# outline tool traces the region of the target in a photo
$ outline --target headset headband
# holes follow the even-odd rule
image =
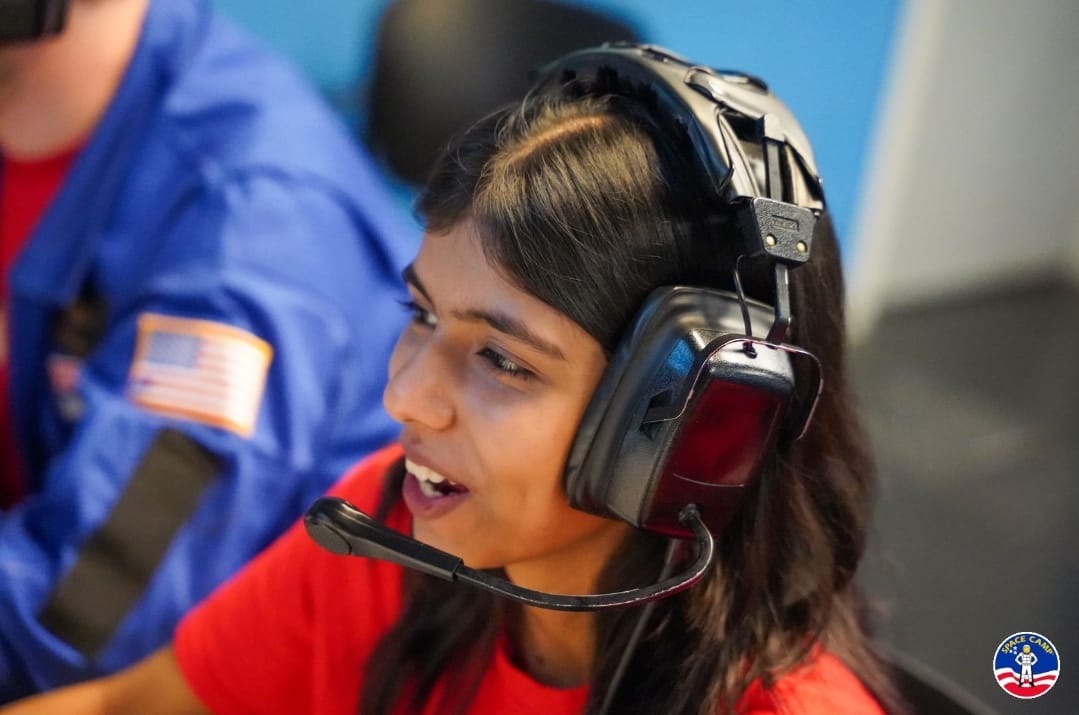
[[[807,262],[810,255],[816,218],[824,207],[823,191],[808,140],[790,111],[759,79],[743,73],[725,72],[695,64],[655,45],[610,44],[569,54],[542,69],[536,87],[582,83],[589,88],[582,91],[601,91],[634,96],[653,104],[660,115],[670,118],[685,135],[704,174],[710,198],[719,206],[737,212],[744,256],[766,255],[775,266],[776,316],[768,340],[780,344],[786,337],[791,322],[787,270]]]

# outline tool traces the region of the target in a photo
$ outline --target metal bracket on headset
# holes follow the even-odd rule
[[[823,206],[822,194],[809,143],[796,120],[783,104],[770,95],[766,84],[759,79],[742,73],[723,72],[700,66],[690,68],[684,80],[687,85],[717,104],[717,116],[729,111],[754,122],[763,164],[763,177],[755,178],[749,169],[750,163],[744,151],[736,150],[745,172],[732,171],[731,184],[738,197],[741,230],[758,241],[756,251],[767,256],[773,264],[775,295],[775,317],[767,337],[768,342],[778,344],[786,339],[792,323],[789,293],[789,270],[807,262],[811,253],[813,232],[818,212]],[[801,174],[802,182],[793,181],[795,174]],[[720,120],[721,132],[729,126]]]
[[[757,118],[758,139],[760,143],[764,166],[764,196],[750,197],[741,211],[742,230],[758,239],[760,251],[772,260],[775,293],[774,320],[767,337],[768,343],[781,344],[787,339],[792,323],[789,290],[789,270],[807,262],[811,252],[813,231],[817,216],[813,210],[795,203],[792,175],[799,168],[790,166],[784,159],[787,155],[786,135],[781,121],[776,113],[764,113]]]
[[[742,212],[742,229],[759,237],[761,251],[772,259],[775,291],[775,318],[767,338],[768,342],[780,344],[786,339],[792,323],[789,292],[789,268],[804,264],[809,259],[816,216],[810,209],[769,198],[757,197],[748,201]]]
[[[754,232],[760,239],[760,249],[774,260],[787,265],[796,266],[807,262],[811,253],[813,229],[816,221],[816,215],[809,209],[769,198],[757,197],[750,200],[744,215],[748,220],[744,222],[743,228]]]

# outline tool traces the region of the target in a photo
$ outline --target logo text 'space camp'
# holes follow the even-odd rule
[[[1029,699],[1039,697],[1053,687],[1057,680],[1060,668],[1060,657],[1056,647],[1045,637],[1035,632],[1020,632],[1007,637],[997,648],[994,659],[994,674],[999,686],[1008,693],[1016,698]]]

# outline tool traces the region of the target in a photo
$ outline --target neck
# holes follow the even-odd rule
[[[510,636],[514,643],[514,652],[518,665],[538,681],[547,685],[560,688],[575,687],[587,682],[591,673],[595,647],[595,615],[587,612],[581,613],[555,611],[526,607],[522,607],[510,628]]]
[[[510,635],[514,642],[519,666],[539,681],[557,687],[572,687],[587,682],[591,674],[596,638],[595,613],[558,611],[532,607],[521,607],[510,621]],[[587,545],[577,544],[537,561],[514,564],[506,567],[507,576],[515,583],[542,591],[565,594],[584,594],[596,592],[601,570],[625,538],[629,527],[621,522],[610,521],[605,527],[587,540]]]
[[[148,0],[72,0],[65,29],[59,36],[0,48],[0,153],[15,159],[32,160],[50,157],[76,145],[90,134],[112,99],[135,50]]]

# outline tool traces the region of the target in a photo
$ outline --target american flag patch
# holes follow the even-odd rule
[[[230,325],[204,320],[180,318],[148,313],[139,316],[137,344],[128,382],[128,395],[133,402],[150,411],[184,418],[228,429],[247,437],[253,432],[264,389],[267,370],[274,352],[269,344],[250,333]]]

